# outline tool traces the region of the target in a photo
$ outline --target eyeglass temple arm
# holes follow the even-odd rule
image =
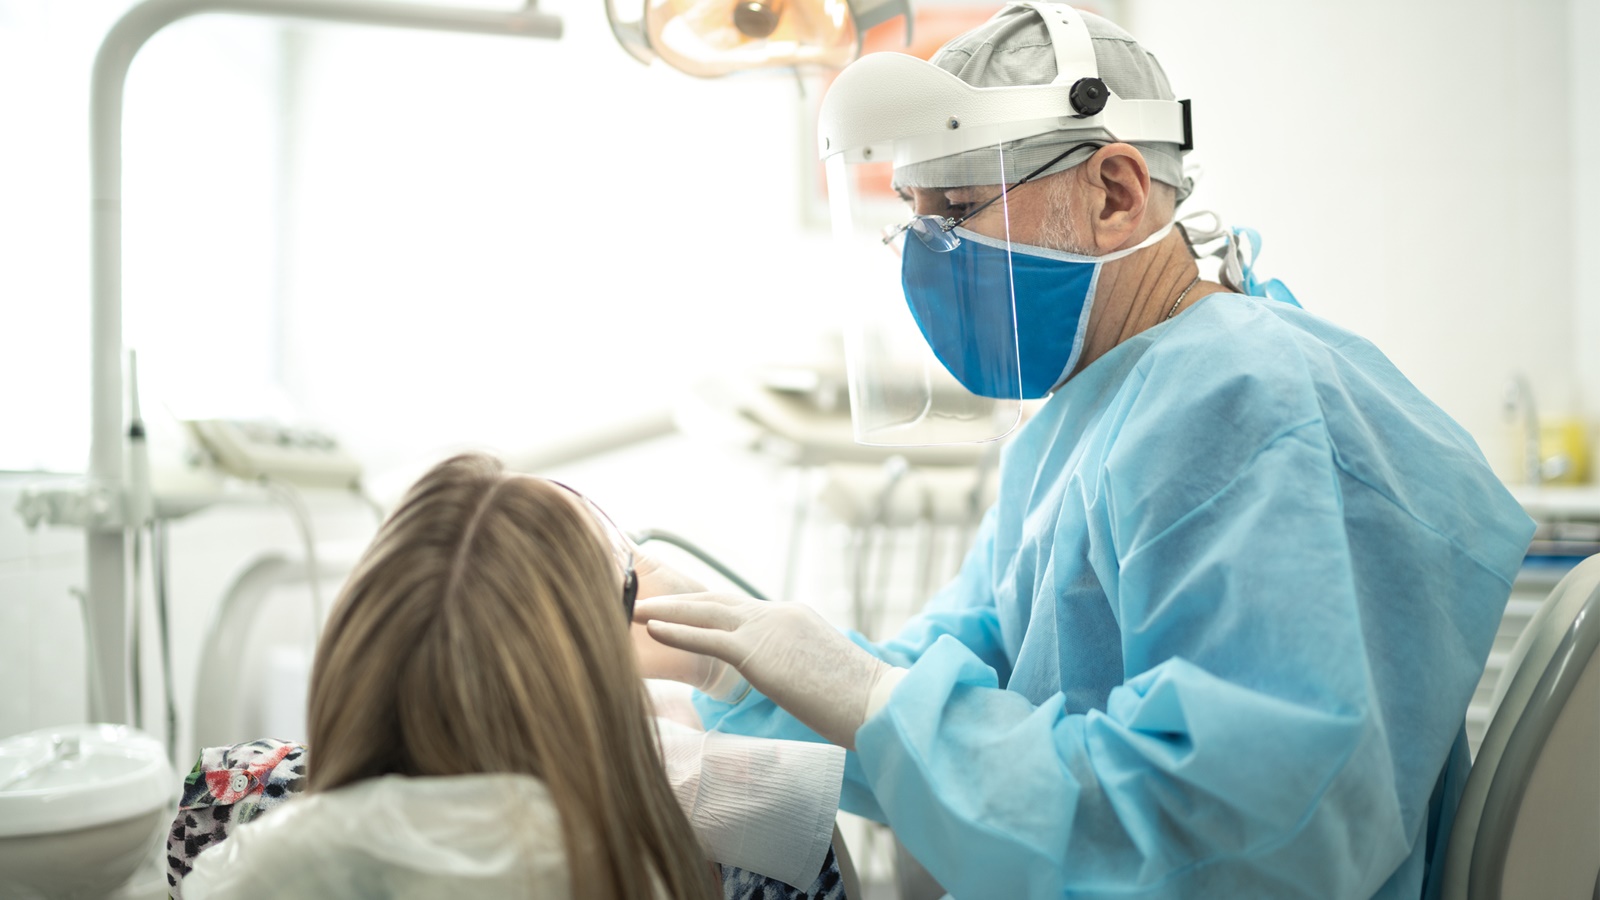
[[[987,207],[1005,196],[1011,191],[1027,183],[1077,150],[1086,147],[1098,148],[1105,146],[1096,142],[1086,142],[1077,144],[1054,157],[1017,181],[1003,188],[1001,192],[992,198],[958,219],[953,220],[947,219],[945,225],[941,226],[946,231],[950,231],[974,217]]]

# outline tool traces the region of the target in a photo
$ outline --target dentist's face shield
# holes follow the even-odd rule
[[[847,67],[832,84],[819,112],[818,137],[850,314],[846,346],[855,437],[861,443],[895,445],[961,443],[1002,438],[1020,422],[1022,398],[1042,397],[1070,375],[1082,341],[1099,261],[1028,245],[1038,237],[1040,187],[1026,182],[1071,168],[1103,144],[1125,142],[1187,150],[1191,145],[1187,104],[1167,99],[1123,99],[1099,77],[1094,40],[1083,17],[1069,5],[1014,1],[989,21],[1015,38],[1018,21],[1049,34],[1054,81],[977,87],[940,65],[896,53],[872,53]],[[857,169],[892,162],[896,185],[915,207],[897,211],[887,191],[864,188]],[[1019,42],[1019,51],[1039,46],[1032,40]]]
[[[899,186],[902,201],[874,190],[840,154],[829,159],[826,166],[831,215],[847,286],[846,354],[855,438],[863,444],[918,445],[982,442],[1006,436],[1020,421],[1022,389],[1011,273],[1009,202],[1000,147],[988,154],[966,154],[968,182],[948,187]],[[955,182],[963,166],[954,166]]]

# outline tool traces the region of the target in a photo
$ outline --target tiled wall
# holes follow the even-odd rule
[[[83,721],[86,712],[82,621],[78,602],[69,591],[83,584],[83,539],[80,532],[45,529],[30,533],[12,511],[20,485],[38,478],[0,474],[0,736],[55,724]]]
[[[84,543],[81,531],[43,527],[30,533],[13,510],[25,484],[64,482],[65,478],[0,473],[0,736],[83,720],[87,716],[84,641],[80,609],[72,591],[83,587]],[[190,719],[201,644],[215,605],[238,572],[261,554],[276,552],[299,559],[299,541],[284,510],[258,501],[216,508],[173,523],[170,584],[173,666],[180,722],[185,729]],[[263,660],[274,645],[303,646],[308,640],[310,618],[304,590],[293,588],[271,594],[272,615],[249,634],[224,636],[239,645],[241,660]],[[352,558],[376,526],[371,513],[351,498],[336,495],[308,497],[322,554]],[[153,594],[147,560],[142,623],[147,637],[142,667],[147,730],[159,736],[163,732]],[[180,753],[188,753],[187,742],[179,740]],[[327,585],[329,601],[337,585]]]

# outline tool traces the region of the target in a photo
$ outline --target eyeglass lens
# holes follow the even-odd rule
[[[997,194],[959,218],[949,218],[936,215],[913,215],[910,221],[898,227],[884,237],[884,243],[888,244],[908,230],[913,234],[931,251],[941,253],[949,252],[961,244],[960,238],[953,234],[954,229],[973,219],[985,209],[1017,188],[1029,182],[1077,150],[1087,147],[1098,149],[1105,145],[1095,142],[1086,142],[1072,146],[1035,169],[1017,181],[1005,187]]]

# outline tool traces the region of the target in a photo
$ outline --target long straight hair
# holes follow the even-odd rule
[[[379,775],[440,776],[472,773],[523,773],[543,779],[559,812],[570,871],[584,878],[583,896],[621,900],[658,896],[684,900],[716,896],[710,870],[668,785],[627,632],[618,563],[591,517],[565,489],[538,479],[510,474],[492,457],[470,454],[448,459],[423,476],[380,530],[335,604],[317,652],[309,695],[309,790],[326,791]]]

